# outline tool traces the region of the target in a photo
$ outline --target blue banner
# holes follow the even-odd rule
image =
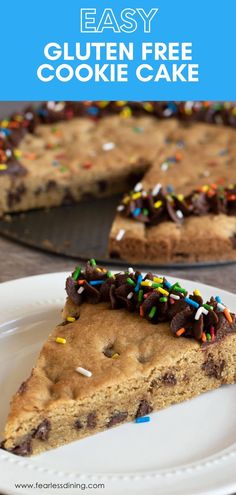
[[[0,88],[0,100],[216,100],[235,100],[235,30],[236,4],[235,0],[226,0],[223,4],[212,0],[158,0],[154,2],[141,0],[136,4],[122,0],[118,2],[88,0],[84,1],[74,0],[59,2],[54,0],[26,1],[21,2],[15,1],[1,3]]]

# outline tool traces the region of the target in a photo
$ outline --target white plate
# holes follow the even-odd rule
[[[92,494],[92,489],[83,490],[84,485],[103,483],[106,489],[101,488],[96,491],[107,495],[120,494],[138,494],[145,493],[158,495],[230,494],[236,490],[236,385],[226,386],[185,403],[171,407],[158,413],[152,414],[150,423],[138,424],[130,423],[71,444],[35,457],[27,458],[18,457],[0,450],[0,491],[10,494],[35,493],[33,494],[76,493],[80,491]],[[65,297],[64,289],[66,273],[57,273],[31,277],[1,284],[0,289],[1,310],[0,315],[0,431],[3,430],[11,396],[30,372],[42,343],[46,338],[49,332],[60,320],[60,313]],[[219,294],[231,310],[236,310],[236,295],[201,284],[179,279],[180,283],[190,291],[197,285],[205,297]],[[70,489],[33,489],[16,488],[15,483],[37,483],[78,483],[83,487],[78,490]]]

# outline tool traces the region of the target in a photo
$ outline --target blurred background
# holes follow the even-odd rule
[[[11,239],[0,227],[0,282],[22,277],[44,273],[62,271],[71,271],[78,261],[72,257],[67,257],[57,254],[53,254],[22,244],[16,240]],[[159,273],[164,273],[178,277],[190,279],[213,285],[233,291],[235,291],[236,263],[223,265],[192,267],[194,266],[183,266],[179,268],[170,268],[164,267],[158,270]],[[19,102],[14,102],[0,102],[0,118],[9,116],[12,112],[24,109],[30,102],[23,101]],[[117,260],[116,266],[111,266],[111,268],[118,270],[123,268]],[[34,106],[41,102],[33,102]]]
[[[0,102],[0,118],[2,118],[8,116],[13,112],[20,110],[18,111],[20,111],[25,108],[28,104],[38,105],[40,102],[35,102],[21,101],[16,102],[10,101],[11,102],[3,101],[5,102]]]

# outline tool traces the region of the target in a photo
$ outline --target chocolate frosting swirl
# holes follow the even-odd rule
[[[155,189],[147,191],[143,189],[138,193],[134,190],[124,197],[121,205],[119,205],[118,210],[122,216],[128,217],[144,223],[147,225],[156,225],[165,221],[172,221],[178,224],[182,224],[185,218],[191,216],[202,216],[210,214],[216,215],[221,213],[231,216],[236,216],[236,185],[231,185],[226,187],[211,185],[205,185],[185,196],[173,193],[169,193],[164,187],[160,187],[159,191],[155,194]]]
[[[218,296],[205,303],[197,290],[193,295],[187,295],[187,291],[177,283],[172,284],[165,279],[149,273],[144,276],[138,271],[130,270],[114,274],[96,265],[93,259],[86,264],[84,272],[77,268],[66,281],[66,291],[69,298],[74,304],[79,306],[85,302],[96,304],[100,302],[109,302],[111,309],[125,308],[129,311],[137,312],[151,323],[170,322],[170,332],[179,337],[193,338],[206,345],[223,338],[228,333],[236,331],[235,315],[229,312],[227,308],[223,305]]]

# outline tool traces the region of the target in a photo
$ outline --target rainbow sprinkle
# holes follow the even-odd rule
[[[140,424],[138,423],[143,423],[150,422],[150,417],[148,416],[141,416],[143,417],[139,417],[135,419],[135,423]]]
[[[55,342],[61,344],[66,344],[66,339],[61,337],[56,337]]]

